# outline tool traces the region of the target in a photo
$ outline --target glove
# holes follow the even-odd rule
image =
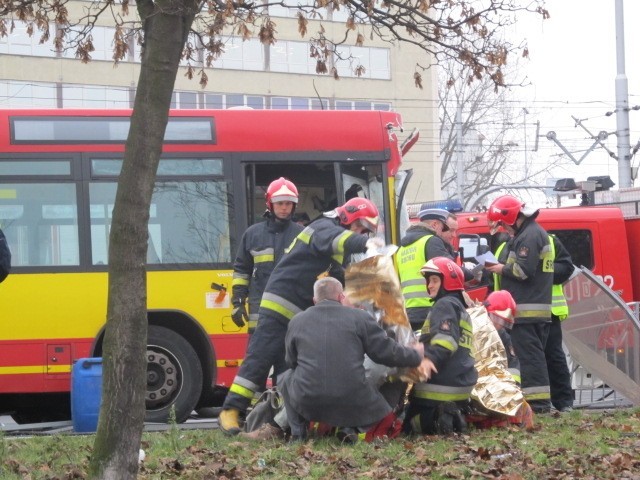
[[[474,264],[473,262],[464,262],[464,267],[468,270],[473,274],[473,278],[474,279],[470,280],[477,283],[481,281],[483,274],[484,269],[482,265],[478,264]]]
[[[242,303],[238,306],[234,307],[232,312],[231,317],[235,325],[240,328],[244,326],[248,321],[248,316],[245,305],[246,304]]]

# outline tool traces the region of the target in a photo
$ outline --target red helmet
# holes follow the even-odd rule
[[[524,206],[524,203],[510,195],[503,195],[494,200],[489,207],[487,214],[487,218],[492,234],[496,232],[500,223],[510,226],[515,224],[519,214]]]
[[[336,208],[335,210],[340,221],[340,223],[346,226],[351,225],[354,221],[359,220],[365,228],[366,228],[372,233],[376,232],[379,222],[379,213],[375,204],[366,198],[356,197],[349,200],[341,206]]]
[[[499,323],[506,328],[511,328],[514,322],[514,318],[516,311],[516,304],[511,294],[505,290],[500,290],[491,293],[484,302],[484,304],[488,312],[492,314],[494,320],[499,320]]]
[[[295,185],[291,181],[284,178],[283,176],[278,179],[273,181],[269,186],[265,195],[267,209],[272,210],[273,206],[272,204],[278,202],[288,201],[298,204],[298,191]]]
[[[464,274],[460,267],[451,259],[444,257],[434,257],[428,261],[420,270],[421,274],[426,278],[430,275],[435,274],[440,276],[442,280],[442,285],[445,290],[450,291],[464,291]]]

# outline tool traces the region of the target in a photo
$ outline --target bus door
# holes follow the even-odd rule
[[[373,201],[380,211],[382,224],[388,216],[388,192],[384,178],[384,163],[359,162],[347,163],[328,161],[309,162],[305,161],[289,161],[285,162],[253,162],[244,164],[244,173],[246,197],[246,226],[262,221],[266,209],[265,196],[268,185],[277,178],[284,177],[292,181],[298,189],[299,197],[295,218],[305,224],[318,218],[324,213],[333,209],[354,197],[364,197]],[[379,232],[386,232],[385,225]]]

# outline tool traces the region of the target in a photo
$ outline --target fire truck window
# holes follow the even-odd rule
[[[573,263],[578,266],[583,266],[592,270],[594,266],[593,241],[591,230],[548,230],[548,232],[556,235],[571,255]]]

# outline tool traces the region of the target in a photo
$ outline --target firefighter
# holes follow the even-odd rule
[[[539,211],[528,207],[518,199],[508,194],[494,200],[488,209],[487,218],[492,234],[496,233],[499,227],[503,227],[512,237],[500,253],[499,264],[484,265],[487,271],[500,276],[499,281],[501,288],[511,293],[518,307],[511,336],[513,344],[521,364],[522,387],[525,398],[536,413],[546,413],[550,411],[550,387],[544,351],[551,322],[551,292],[553,284],[554,261],[548,235],[536,221]]]
[[[425,263],[419,272],[425,278],[428,292],[434,303],[421,331],[420,340],[424,345],[424,356],[434,364],[437,373],[426,382],[418,383],[413,386],[409,396],[409,404],[404,428],[407,433],[440,434],[466,431],[466,423],[462,413],[468,405],[471,392],[475,385],[478,377],[472,352],[472,326],[463,295],[464,289],[464,275],[461,268],[450,258],[436,257]]]
[[[575,268],[570,255],[559,239],[554,235],[550,235],[550,243],[554,257],[554,277],[552,290],[551,323],[548,338],[545,347],[545,356],[549,378],[551,403],[554,408],[561,412],[572,411],[574,398],[570,374],[565,353],[562,346],[562,335],[561,322],[569,315],[569,310],[562,286],[571,276]]]
[[[569,315],[569,310],[562,286],[571,276],[575,268],[570,255],[564,246],[555,235],[549,235],[549,243],[551,247],[554,266],[551,313],[551,322],[547,339],[544,350],[549,380],[551,405],[560,412],[567,412],[572,411],[574,398],[571,377],[562,345],[562,335],[561,322]],[[503,258],[502,254],[507,241],[503,238],[504,242],[497,247],[495,254],[496,258]],[[497,292],[500,288],[500,275],[494,274],[494,286]]]
[[[491,292],[483,303],[486,308],[490,318],[499,335],[505,350],[508,365],[508,369],[516,383],[521,384],[520,367],[520,363],[512,344],[510,333],[514,323],[514,318],[516,311],[516,304],[513,298],[509,292],[505,290]]]
[[[250,334],[254,332],[256,326],[260,301],[270,275],[283,254],[285,249],[304,228],[291,220],[298,202],[298,192],[296,187],[290,180],[280,177],[268,186],[265,196],[267,209],[264,215],[267,220],[250,226],[243,234],[235,259],[232,286],[232,318],[237,327],[242,327],[248,319],[248,329]]]
[[[396,255],[401,286],[407,312],[412,329],[417,332],[422,326],[434,301],[428,295],[424,280],[420,274],[420,270],[427,260],[436,257],[453,258],[440,235],[449,229],[447,222],[449,212],[443,209],[426,209],[420,210],[418,217],[421,222],[408,228],[406,235],[401,240],[401,246]]]
[[[401,285],[408,317],[413,330],[418,331],[422,326],[434,301],[428,296],[424,280],[419,273],[421,268],[427,260],[438,256],[450,258],[456,260],[458,255],[452,244],[457,232],[458,224],[455,215],[443,209],[434,209],[424,208],[417,214],[421,222],[408,228],[406,235],[401,240],[401,246],[396,254]],[[465,277],[465,281],[473,280],[474,276],[469,269],[462,267]]]
[[[284,340],[289,320],[296,314],[313,305],[313,286],[318,277],[327,275],[331,272],[333,276],[340,275],[351,254],[365,252],[369,248],[383,246],[384,242],[381,238],[370,238],[369,234],[375,234],[379,220],[378,208],[368,199],[355,197],[311,223],[299,234],[288,248],[282,259],[276,266],[268,281],[260,304],[258,325],[250,340],[244,360],[225,400],[219,419],[220,430],[232,436],[240,432],[240,415],[245,412],[255,394],[265,382],[270,368],[274,366],[274,377],[284,371]]]

